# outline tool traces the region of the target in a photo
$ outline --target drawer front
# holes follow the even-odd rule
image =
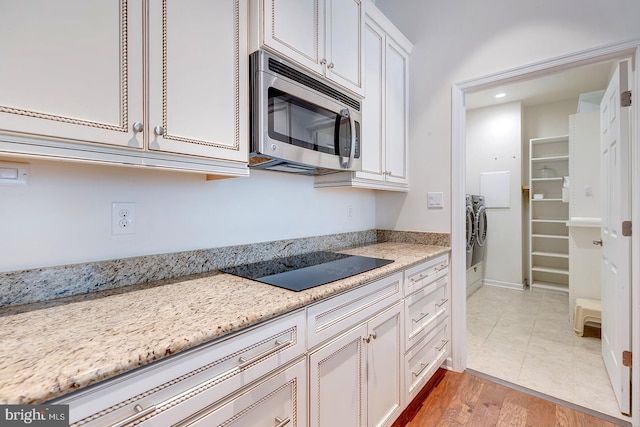
[[[443,317],[448,315],[448,279],[445,275],[434,282],[412,294],[405,299],[405,348],[409,349],[422,338],[427,335],[430,331]]]
[[[235,334],[212,343],[155,363],[145,368],[106,382],[96,389],[56,402],[70,405],[70,416],[71,426],[78,425],[119,425],[123,422],[138,422],[154,418],[187,399],[206,394],[206,401],[199,400],[203,406],[208,406],[305,353],[304,324],[306,319],[304,309],[284,317]]]
[[[449,258],[448,254],[444,254],[416,266],[410,268],[405,271],[405,286],[404,295],[407,296],[416,291],[427,286],[439,278],[448,276],[448,270]]]
[[[376,313],[400,300],[402,291],[402,272],[392,275],[308,307],[307,312],[307,335],[308,347],[312,348],[334,336],[364,321]]]
[[[444,319],[434,330],[411,350],[406,356],[405,361],[405,381],[407,396],[407,402],[410,402],[447,358],[450,352],[448,319]]]
[[[255,427],[272,427],[279,426],[302,427],[307,426],[307,380],[306,359],[303,359],[285,370],[255,385],[238,395],[222,406],[209,411],[206,410],[184,422],[178,425],[183,426],[204,427],[215,426],[240,427],[250,426]],[[170,419],[164,419],[162,424],[152,424],[159,426],[167,426],[174,422]],[[187,408],[175,407],[175,409],[184,413],[192,412]]]

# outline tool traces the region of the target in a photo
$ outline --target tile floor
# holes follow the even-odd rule
[[[503,380],[627,421],[631,420],[620,413],[600,354],[600,341],[597,328],[589,328],[584,337],[575,336],[569,317],[568,295],[526,290],[522,291],[490,286],[483,286],[467,298],[467,367]]]

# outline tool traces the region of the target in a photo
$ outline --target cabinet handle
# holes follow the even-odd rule
[[[440,302],[440,303],[435,304],[438,306],[436,307],[441,307],[443,305],[449,300],[445,298],[446,299],[442,299]]]
[[[428,364],[421,363],[421,369],[417,372],[412,372],[415,377],[417,377],[432,363],[426,363]]]
[[[143,123],[139,122],[134,122],[132,126],[132,129],[134,133],[138,133],[143,131],[144,127]]]
[[[443,350],[442,349],[446,346],[449,341],[450,340],[443,340],[441,345],[439,346],[440,347],[436,346],[436,350],[439,352]]]
[[[137,413],[116,423],[111,425],[110,427],[121,427],[126,425],[153,412],[156,410],[156,405],[152,406],[144,410],[139,404],[134,405],[134,409]]]
[[[603,244],[603,243],[602,239],[598,240],[594,240],[592,241],[593,245],[597,245],[602,246]]]
[[[417,319],[412,319],[413,322],[416,323],[420,322],[422,320],[426,317],[429,316],[430,313],[425,313],[427,314],[421,313],[419,314],[422,316]]]
[[[447,265],[445,264],[441,264],[440,266],[436,268],[436,272],[442,271],[443,270],[447,268]]]
[[[272,354],[288,346],[294,342],[292,341],[282,342],[276,339],[275,347],[266,350],[262,352],[250,359],[245,359],[244,357],[240,357],[239,360],[240,363],[238,367],[241,369],[255,362],[260,359]]]
[[[275,417],[275,422],[278,423],[275,427],[283,427],[290,423],[290,418],[288,417],[284,419],[284,420],[278,417]]]
[[[153,130],[155,135],[157,136],[161,136],[164,135],[164,128],[161,126],[155,126]]]
[[[411,281],[414,282],[421,280],[425,277],[426,277],[426,275],[420,274],[418,278],[417,279],[414,277],[411,278]]]

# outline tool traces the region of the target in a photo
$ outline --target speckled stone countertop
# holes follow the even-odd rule
[[[28,404],[41,403],[198,345],[307,305],[311,303],[387,275],[432,257],[449,251],[449,247],[389,242],[338,251],[351,254],[390,259],[395,262],[377,269],[301,292],[294,292],[223,273],[210,273],[50,301],[0,309],[0,404]]]

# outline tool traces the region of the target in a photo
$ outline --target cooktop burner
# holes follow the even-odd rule
[[[300,291],[365,272],[394,262],[391,260],[323,251],[298,255],[221,269],[220,271],[242,277],[294,291]]]

